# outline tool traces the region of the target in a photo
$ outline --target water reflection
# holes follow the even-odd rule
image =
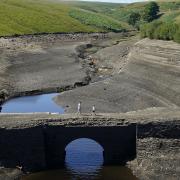
[[[52,94],[47,94],[31,96],[20,97],[11,99],[3,104],[1,113],[2,112],[5,113],[20,113],[37,112],[55,112],[64,113],[64,109],[57,105],[53,100],[53,98],[59,93],[50,93]]]
[[[65,169],[54,170],[41,172],[32,174],[22,178],[22,180],[139,180],[132,174],[131,170],[125,167],[117,166],[106,166],[108,167],[103,167],[97,174],[93,176],[93,174],[90,178],[87,176],[76,176]]]
[[[71,142],[66,148],[66,156],[65,161],[67,169],[68,170],[70,174],[72,174],[75,179],[94,179],[97,174],[98,176],[98,174],[102,167],[103,163],[103,147],[93,140],[85,138],[81,138]]]
[[[83,138],[74,141],[69,144],[66,148],[66,157],[65,161],[66,167],[63,169],[49,171],[41,172],[29,175],[23,178],[22,180],[77,180],[139,180],[132,174],[131,170],[126,167],[118,166],[103,166],[103,149],[101,145],[100,145],[96,142],[90,139]]]

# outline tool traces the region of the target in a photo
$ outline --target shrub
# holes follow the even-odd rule
[[[140,27],[141,37],[145,38],[143,37],[150,37],[148,38],[153,39],[155,35],[155,32],[156,28],[157,28],[163,23],[159,21],[154,21],[154,22],[147,24],[149,23],[145,24],[147,23],[141,25]]]
[[[113,19],[106,16],[104,16],[100,14],[86,11],[78,9],[74,9],[69,12],[69,14],[70,16],[78,20],[83,24],[93,26],[97,28],[99,28],[105,31],[110,31],[119,32],[124,31],[124,30],[119,22]]]
[[[157,18],[157,16],[159,12],[159,5],[155,2],[152,2],[148,3],[145,7],[145,9],[142,17],[144,21],[150,22]]]
[[[180,26],[179,26],[176,32],[173,37],[174,41],[180,43]]]
[[[155,22],[150,22],[152,23],[142,25],[140,29],[141,35],[142,38],[147,37],[151,39],[156,39],[169,40],[173,40],[177,42],[180,42],[180,25],[175,23],[166,22],[158,21],[153,21]]]
[[[133,26],[135,26],[136,25],[139,20],[140,22],[141,17],[139,13],[136,12],[132,12],[129,17],[128,19],[128,23]]]

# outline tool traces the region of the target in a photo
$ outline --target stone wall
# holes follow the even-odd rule
[[[163,109],[153,112],[148,110],[122,114],[98,114],[94,116],[87,115],[77,116],[73,114],[63,115],[53,114],[0,114],[0,166],[10,167],[23,166],[24,171],[35,171],[43,169],[60,167],[64,165],[65,151],[66,146],[72,141],[78,138],[90,138],[98,142],[104,149],[104,158],[105,164],[122,164],[128,162],[129,167],[133,170],[134,174],[140,179],[150,180],[155,179],[161,180],[178,179],[180,176],[179,166],[180,158],[180,113],[179,109],[169,111]]]
[[[79,138],[89,138],[94,140],[98,142],[104,149],[104,164],[108,165],[111,164],[122,164],[124,165],[127,161],[132,160],[136,157],[136,124],[132,124],[119,126],[115,127],[111,126],[101,127],[64,127],[61,125],[49,125],[43,124],[40,126],[28,128],[16,129],[0,129],[0,160],[1,166],[7,167],[11,167],[22,166],[25,171],[35,171],[43,169],[47,169],[56,168],[64,166],[65,160],[65,149],[68,144],[72,141]]]
[[[46,160],[48,168],[55,168],[64,165],[65,155],[65,149],[68,144],[72,141],[79,138],[89,138],[94,140],[98,142],[104,149],[104,164],[108,165],[111,164],[124,164],[128,161],[134,159],[136,156],[136,125],[127,125],[129,126],[109,127],[67,127],[51,126],[46,128],[45,133],[45,138]]]
[[[137,137],[137,156],[135,160],[129,163],[130,168],[132,169],[134,173],[139,179],[144,180],[150,180],[154,179],[163,180],[178,180],[180,176],[180,121],[175,121],[155,122],[151,122],[138,124]]]
[[[180,139],[180,122],[179,120],[175,120],[175,121],[155,122],[151,121],[152,122],[142,123],[138,123],[138,129],[137,138],[140,139],[153,137],[154,138],[159,138],[176,139]]]
[[[44,169],[46,165],[45,161],[44,140],[42,130],[40,127],[33,127],[35,128],[17,129],[4,129],[0,128],[0,166],[9,167],[13,168],[17,166],[22,166],[24,170],[39,170]]]

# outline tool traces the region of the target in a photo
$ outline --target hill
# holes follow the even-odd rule
[[[26,34],[47,33],[58,33],[60,32],[64,33],[85,32],[107,32],[111,31],[118,32],[133,30],[135,29],[132,26],[128,24],[128,18],[132,12],[138,12],[141,14],[143,11],[147,2],[127,4],[104,3],[92,2],[81,2],[75,1],[71,2],[67,1],[60,1],[52,0],[54,1],[46,0],[0,0],[0,36],[22,35]],[[161,18],[163,20],[175,21],[180,22],[180,11],[179,13],[180,3],[175,0],[173,1],[165,1],[167,2],[158,1],[161,8],[160,8],[163,15]]]
[[[112,30],[116,31],[120,31],[128,28],[128,24],[124,28],[124,24],[112,18],[107,16],[100,13],[93,12],[92,10],[86,10],[82,8],[78,7],[79,3],[69,3],[52,1],[40,0],[0,0],[0,25],[1,23],[0,30],[0,36],[5,36],[18,34],[22,35],[23,34],[46,33],[65,32],[63,33],[70,32],[101,32],[112,31]],[[95,4],[88,3],[87,7],[95,6]],[[86,21],[83,20],[85,15]],[[104,4],[103,8],[107,4]],[[112,6],[110,4],[109,8]]]

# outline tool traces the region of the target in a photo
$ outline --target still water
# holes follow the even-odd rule
[[[63,169],[54,170],[41,172],[28,175],[22,178],[22,180],[139,180],[132,174],[131,170],[125,167],[119,166],[103,166],[103,149],[98,143],[93,140],[84,138],[80,138],[72,142],[66,147],[65,168]]]
[[[7,113],[22,113],[39,112],[53,112],[64,113],[64,110],[53,101],[53,98],[59,94],[57,93],[52,93],[50,94],[37,95],[31,96],[19,97],[11,99],[4,103],[2,107],[2,111],[0,112]]]

